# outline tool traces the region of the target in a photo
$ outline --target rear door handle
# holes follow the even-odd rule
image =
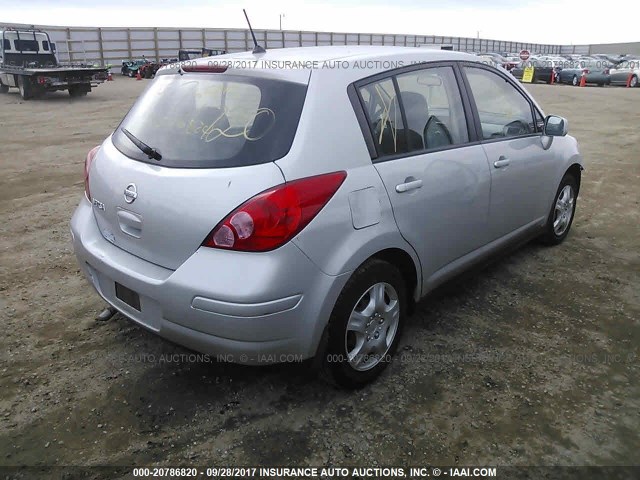
[[[397,193],[402,193],[416,189],[421,188],[423,184],[422,180],[414,180],[408,182],[396,185],[395,189]]]
[[[510,160],[506,157],[502,156],[500,156],[498,160],[493,163],[495,164],[493,164],[495,168],[502,168],[507,166],[510,164]]]

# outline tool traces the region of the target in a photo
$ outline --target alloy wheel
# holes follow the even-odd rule
[[[348,361],[352,368],[359,371],[369,370],[382,361],[393,343],[398,328],[400,315],[400,305],[397,293],[393,286],[385,282],[381,282],[373,285],[362,295],[354,307],[348,320],[345,335],[345,349]]]
[[[573,188],[569,185],[565,185],[558,196],[555,206],[554,213],[553,227],[555,235],[559,237],[562,236],[570,225],[574,209],[575,198]]]

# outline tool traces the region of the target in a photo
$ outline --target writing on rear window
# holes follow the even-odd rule
[[[276,160],[288,152],[293,139],[306,93],[306,86],[295,83],[253,77],[202,73],[184,74],[160,75],[131,110],[113,136],[113,142],[122,153],[139,161],[149,161],[148,157],[133,145],[129,139],[121,133],[122,128],[132,133],[137,138],[161,154],[161,164],[168,166],[193,167],[222,167],[250,165]]]

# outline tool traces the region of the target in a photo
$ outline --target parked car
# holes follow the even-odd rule
[[[613,85],[627,85],[628,81],[630,87],[637,87],[639,83],[638,79],[640,75],[640,60],[636,59],[632,59],[623,61],[610,70],[610,83]]]
[[[133,321],[158,335],[218,359],[251,365],[314,358],[317,367],[339,385],[356,388],[374,380],[390,362],[413,304],[444,282],[512,245],[540,236],[549,245],[562,243],[570,231],[580,187],[582,163],[576,140],[567,135],[567,120],[546,115],[524,88],[504,71],[484,64],[473,55],[441,50],[375,46],[294,48],[229,55],[230,66],[203,58],[177,68],[164,67],[104,143],[88,152],[85,164],[85,192],[71,220],[72,243],[81,269],[102,298]],[[310,69],[303,66],[339,60],[351,68]],[[288,61],[304,67],[289,69],[260,68],[255,59],[273,65]],[[382,66],[404,64],[389,71]]]
[[[534,73],[532,83],[540,82],[551,83],[551,76],[554,75],[554,79],[555,81],[556,69],[554,63],[540,58],[530,58],[529,60],[523,61],[516,67],[515,67],[510,71],[513,76],[519,80],[522,80],[525,68],[530,67],[534,67]]]
[[[176,57],[171,59],[163,59],[159,62],[152,62],[150,61],[140,66],[138,70],[142,78],[148,79],[153,78],[159,69],[164,66],[172,63],[176,63],[178,60]]]
[[[587,84],[596,84],[600,86],[608,85],[610,82],[610,69],[613,65],[606,60],[594,58],[585,58],[568,62],[567,67],[563,68],[559,73],[559,82],[576,86],[580,84],[583,73]]]
[[[150,62],[144,58],[139,60],[127,61],[122,61],[121,74],[127,76],[132,77],[136,76],[140,68]]]
[[[479,54],[480,56],[489,57],[493,58],[494,62],[501,66],[507,70],[517,67],[521,61],[519,58],[515,59],[508,59],[498,53],[489,52],[487,53],[483,53]]]

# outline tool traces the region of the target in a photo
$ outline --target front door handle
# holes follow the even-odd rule
[[[397,193],[402,193],[416,189],[421,188],[423,184],[422,180],[413,180],[405,183],[399,184],[395,187]]]
[[[510,164],[510,160],[506,157],[504,156],[500,156],[498,160],[493,163],[495,164],[493,164],[495,168],[502,168],[507,166]]]

